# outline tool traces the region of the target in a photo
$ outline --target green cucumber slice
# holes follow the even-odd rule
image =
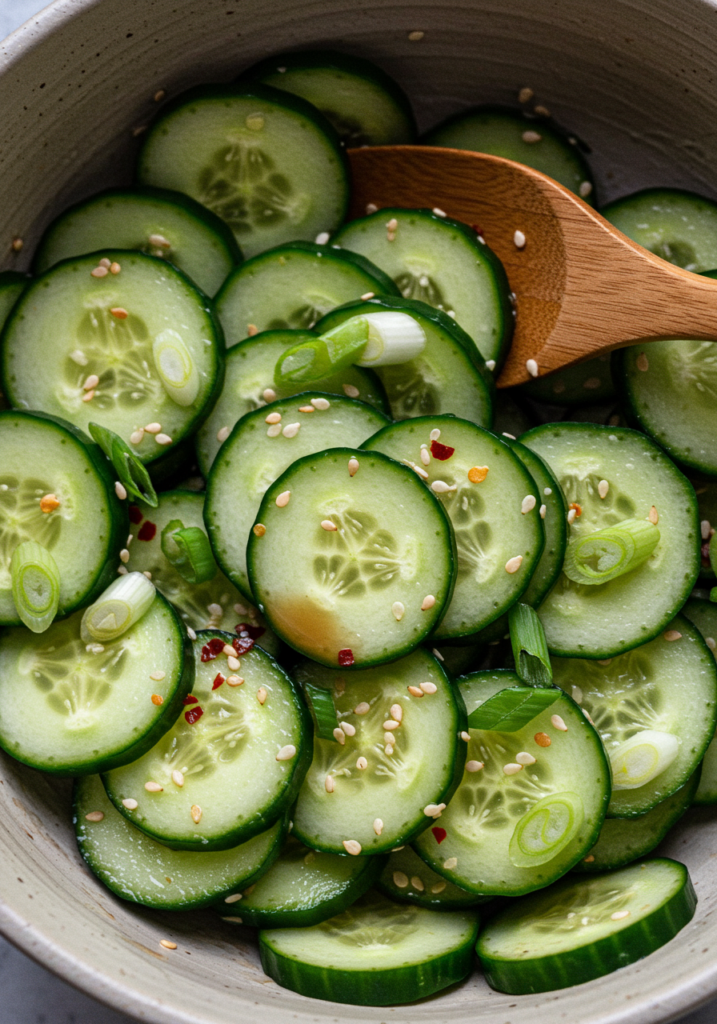
[[[0,624],[20,624],[12,595],[10,565],[13,553],[18,545],[31,539],[51,551],[60,571],[60,594],[59,615],[63,616],[93,601],[112,581],[115,575],[116,556],[123,544],[127,533],[127,512],[115,495],[112,469],[99,448],[91,439],[68,424],[37,413],[2,411],[0,415],[0,449],[3,453],[0,474]],[[60,503],[44,512],[40,503],[46,496]]]
[[[237,638],[214,629],[198,633],[193,645],[196,673],[191,702],[169,732],[147,754],[130,764],[102,775],[109,798],[120,813],[149,836],[175,850],[225,850],[251,839],[282,817],[295,798],[311,757],[309,717],[288,676],[270,656],[257,646],[241,656],[239,669],[233,669],[222,651],[205,661],[213,639],[229,644]],[[147,782],[161,786],[159,791],[146,790]]]
[[[343,734],[338,741],[315,738],[313,759],[293,812],[294,833],[311,848],[336,853],[383,853],[407,841],[434,821],[455,790],[463,766],[465,716],[460,697],[435,659],[421,648],[408,656],[385,666],[351,673],[323,668],[311,662],[301,662],[295,671],[298,682],[325,688],[332,694]]]
[[[441,876],[477,894],[516,896],[543,887],[557,879],[588,853],[598,836],[610,795],[609,767],[599,737],[574,701],[564,695],[517,733],[471,730],[463,777],[458,789],[437,824],[414,840],[415,851]],[[513,672],[502,670],[473,673],[457,681],[469,714],[501,689],[523,685]]]
[[[567,502],[579,505],[582,514],[571,523],[571,536],[579,537],[630,518],[647,518],[653,505],[658,513],[661,538],[650,559],[635,570],[599,586],[585,586],[571,582],[563,573],[539,608],[550,651],[564,657],[608,658],[644,643],[658,635],[683,604],[698,574],[700,558],[696,500],[691,485],[661,450],[647,438],[631,429],[567,423],[534,428],[520,439],[547,462],[560,483]],[[598,489],[602,481],[609,483],[606,498],[600,498]]]
[[[473,947],[478,927],[475,912],[463,911],[445,914],[415,906],[395,903],[376,893],[369,893],[343,913],[311,928],[290,928],[262,931],[259,936],[261,960],[264,971],[280,985],[310,997],[351,1004],[384,1006],[415,1002],[463,979],[473,970]]]
[[[608,812],[611,817],[636,817],[646,813],[686,784],[698,765],[714,733],[717,722],[717,666],[698,629],[682,616],[677,616],[662,635],[646,644],[605,661],[552,658],[555,683],[571,695],[591,718],[604,743],[613,771],[613,790]],[[619,782],[620,753],[625,743],[652,731],[667,739],[677,738],[672,758],[658,774],[652,775],[662,762],[657,760],[644,784],[629,789]]]
[[[137,186],[132,189],[108,189],[65,210],[46,230],[34,258],[34,272],[38,275],[64,259],[98,251],[105,248],[136,250],[167,260],[184,272],[208,295],[214,295],[234,266],[241,261],[241,253],[232,233],[223,221],[201,204],[180,192]]]
[[[651,188],[634,193],[607,205],[601,211],[608,221],[634,241],[671,263],[693,272],[702,272],[717,267],[717,203],[689,191],[667,188]]]
[[[13,271],[0,272],[0,333],[13,307],[31,280],[27,275]]]
[[[306,927],[317,924],[345,910],[369,889],[377,879],[383,864],[383,858],[342,856],[311,850],[290,835],[278,858],[263,876],[237,899],[238,894],[234,893],[217,906],[217,910],[229,920],[261,928]]]
[[[34,634],[23,628],[6,629],[0,639],[0,700],[3,710],[0,720],[0,746],[14,758],[37,769],[59,775],[84,775],[131,763],[152,747],[172,726],[192,685],[194,674],[186,633],[173,609],[159,593],[147,613],[112,643],[85,645],[80,636],[81,610],[62,622],[55,622],[43,634]]]
[[[387,896],[399,902],[404,902],[435,910],[458,910],[479,905],[489,899],[467,891],[441,877],[421,859],[411,846],[403,846],[399,850],[392,852],[382,871],[376,887]]]
[[[646,855],[656,848],[693,802],[700,780],[700,768],[698,767],[686,784],[647,813],[636,818],[605,818],[597,843],[593,846],[588,855],[574,866],[573,871],[588,873],[622,867]]]
[[[76,780],[73,798],[73,821],[80,853],[92,872],[119,898],[159,910],[188,910],[208,906],[251,884],[264,873],[280,851],[285,824],[282,818],[265,831],[244,843],[226,851],[174,851],[147,836],[120,815],[108,798],[99,774]]]
[[[161,544],[162,531],[171,520],[178,519],[187,527],[203,527],[204,495],[178,490],[160,493],[158,507],[154,508],[138,503],[130,507],[132,541],[129,545],[129,559],[126,564],[129,571],[150,572],[153,583],[173,605],[186,626],[195,631],[214,629],[233,632],[238,624],[245,622],[258,630],[257,643],[273,657],[278,657],[282,648],[281,643],[260,614],[239,592],[220,570],[208,582],[196,585],[188,583],[170,563],[162,551]]]
[[[525,112],[498,105],[484,105],[456,114],[430,131],[423,140],[426,144],[491,154],[513,160],[538,170],[556,180],[591,204],[595,203],[595,191],[591,171],[582,153],[580,143],[552,121],[529,115]]]
[[[332,246],[303,242],[291,242],[255,256],[237,268],[228,277],[216,298],[217,312],[224,329],[228,349],[257,332],[282,330],[309,329],[323,316],[335,307],[369,293],[389,295],[399,294],[390,277],[363,257]],[[269,383],[273,386],[273,368]]]
[[[500,368],[507,354],[513,330],[514,315],[510,297],[510,287],[501,262],[476,231],[467,225],[429,210],[408,210],[396,208],[385,208],[344,225],[332,239],[333,244],[362,255],[389,275],[404,298],[418,300],[444,311],[466,331],[485,360],[494,362],[491,369]]]
[[[611,373],[611,360],[609,354],[605,354],[541,377],[520,386],[519,392],[539,401],[551,403],[560,406],[570,406],[588,403],[610,402],[615,399],[616,395]]]
[[[416,126],[410,103],[404,92],[391,77],[370,61],[329,50],[282,54],[263,60],[243,73],[241,80],[261,82],[301,97],[318,108],[334,127],[344,145],[348,147],[405,144],[415,142]]]
[[[248,86],[210,85],[189,90],[165,107],[149,128],[138,160],[137,175],[140,183],[181,191],[202,203],[229,225],[247,257],[297,237],[312,241],[318,232],[332,231],[343,220],[348,198],[347,165],[334,128],[315,107],[300,98],[268,86],[254,84]]]
[[[686,867],[674,860],[656,859],[636,863],[620,870],[586,878],[567,878],[547,890],[515,902],[492,919],[482,933],[477,945],[478,956],[488,982],[495,990],[516,994],[550,991],[588,982],[641,959],[668,942],[693,918],[697,900]]]
[[[329,667],[366,667],[392,660],[410,652],[437,626],[451,598],[455,574],[455,548],[450,522],[437,498],[410,469],[379,453],[339,447],[298,458],[265,492],[247,546],[247,566],[250,585],[258,605],[276,633],[299,652]],[[211,472],[206,520],[219,565],[228,565],[229,543],[234,542],[238,551],[246,534],[221,532],[214,497],[219,495],[223,459]]]
[[[208,480],[205,519],[216,558],[224,571],[241,592],[251,599],[252,590],[247,575],[247,541],[257,515],[264,521],[260,508],[268,488],[298,460],[339,445],[356,446],[387,423],[386,417],[364,403],[347,398],[307,391],[292,398],[274,403],[244,415],[222,446],[221,455],[214,463]],[[315,520],[317,528],[328,512]],[[344,462],[343,467],[348,480],[348,471]]]
[[[502,439],[468,421],[448,416],[414,418],[385,427],[363,444],[368,451],[378,451],[416,469],[440,501],[452,523],[457,549],[456,583],[452,600],[433,636],[437,641],[471,636],[504,614],[526,590],[544,547],[544,525],[539,513],[541,497],[529,472]]]
[[[492,376],[468,335],[447,314],[415,300],[378,296],[370,300],[348,303],[324,316],[316,326],[317,333],[326,333],[351,317],[384,310],[407,312],[418,320],[427,337],[426,347],[419,357],[404,364],[377,367],[376,372],[386,391],[393,419],[400,420],[426,415],[453,414],[490,429],[495,389]]]
[[[145,432],[133,449],[148,464],[166,455],[169,447],[188,437],[205,417],[222,388],[224,347],[221,330],[208,299],[179,271],[165,261],[133,251],[105,250],[61,262],[31,283],[16,304],[2,334],[3,388],[14,407],[39,409],[68,420],[87,432],[90,421],[111,429],[127,441],[147,425],[160,424],[159,433]],[[167,393],[156,366],[155,354],[164,343],[181,353],[189,366],[194,398],[189,404],[181,404]],[[92,270],[102,270],[100,258],[120,266],[121,271],[93,277]],[[99,378],[94,388],[87,382]]]
[[[717,648],[717,605],[709,600],[693,597],[688,600],[682,610],[682,614],[693,623],[703,636],[707,645],[714,655]],[[700,782],[694,801],[696,805],[708,805],[717,803],[717,739],[713,737],[705,753],[703,761]]]

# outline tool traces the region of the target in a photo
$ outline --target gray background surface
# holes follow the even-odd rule
[[[110,1010],[64,983],[0,938],[0,1024],[135,1024],[135,1019]],[[44,0],[0,0],[0,40],[45,6]],[[717,1000],[682,1019],[681,1024],[717,1024]]]

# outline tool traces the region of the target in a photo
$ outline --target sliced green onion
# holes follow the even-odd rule
[[[170,563],[188,583],[197,584],[209,581],[216,575],[217,567],[207,535],[200,527],[185,527],[179,519],[173,519],[164,527],[161,537],[161,548]]]
[[[366,317],[359,316],[351,318],[325,334],[287,349],[278,360],[275,372],[275,383],[279,386],[321,380],[356,362],[369,341],[369,327]]]
[[[500,691],[488,699],[472,712],[468,718],[468,727],[474,729],[507,732],[515,732],[522,728],[553,704],[563,694],[559,688],[512,687]]]
[[[26,541],[17,546],[13,554],[10,564],[12,594],[17,612],[22,622],[35,633],[43,633],[51,624],[59,608],[60,578],[59,569],[53,556],[45,547],[34,541]]]
[[[516,603],[509,611],[509,627],[512,650],[517,674],[523,683],[532,687],[549,687],[552,683],[552,669],[544,632],[541,621],[533,608],[523,603]]]
[[[156,592],[154,585],[140,572],[132,572],[121,576],[108,587],[94,604],[86,609],[81,622],[81,635],[83,642],[109,642],[118,638],[144,615],[153,602]]]
[[[622,743],[610,756],[613,789],[634,789],[642,787],[667,769],[676,758],[679,748],[679,742],[673,734],[654,730],[643,730]]]
[[[573,792],[562,792],[545,796],[520,818],[515,827],[509,846],[509,859],[516,867],[535,867],[549,862],[575,838],[584,821],[584,808],[580,796]]]
[[[339,723],[334,703],[330,691],[307,682],[303,686],[305,697],[314,721],[315,735],[322,739],[336,741],[335,731],[339,729]]]
[[[158,499],[146,467],[121,437],[104,426],[91,422],[88,431],[112,464],[118,478],[130,495],[154,508],[158,507]]]
[[[601,584],[634,570],[647,560],[654,550],[660,538],[660,529],[648,520],[629,519],[571,542],[567,549],[563,570],[567,577],[577,583],[591,585]]]
[[[199,376],[195,361],[181,336],[173,329],[166,329],[157,336],[153,343],[153,356],[156,369],[166,393],[176,404],[187,407],[193,403],[198,395],[200,383]]]
[[[426,344],[426,335],[419,322],[409,314],[393,311],[381,312],[366,314],[364,318],[368,324],[368,343],[356,364],[362,367],[401,364],[409,361],[421,354]]]

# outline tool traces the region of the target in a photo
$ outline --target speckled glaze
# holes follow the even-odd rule
[[[416,0],[198,0],[59,0],[0,45],[0,269],[25,268],[42,229],[61,208],[98,188],[130,181],[136,130],[147,123],[166,96],[199,82],[230,80],[245,66],[273,51],[309,44],[328,45],[374,59],[401,82],[414,101],[422,128],[478,100],[513,102],[518,86],[531,85],[541,103],[591,144],[599,194],[604,201],[644,185],[676,185],[715,195],[717,151],[717,6],[702,0]],[[146,911],[116,899],[95,880],[78,857],[70,821],[69,788],[4,758],[0,764],[0,930],[28,954],[105,1003],[156,1024],[311,1024],[389,1024],[654,1024],[671,1020],[717,993],[717,813],[709,809],[692,811],[661,850],[688,863],[699,899],[696,917],[675,940],[642,962],[600,980],[558,993],[513,998],[490,991],[479,974],[441,996],[405,1007],[379,1009],[338,1005],[303,998],[278,987],[263,974],[251,930],[223,923],[212,913],[172,914]],[[163,937],[178,943],[174,952],[159,946]],[[26,243],[19,254],[10,245],[18,236]]]

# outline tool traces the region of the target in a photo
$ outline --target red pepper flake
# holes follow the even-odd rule
[[[445,828],[439,827],[433,827],[431,830],[438,844],[442,843],[447,837],[447,832]]]
[[[219,654],[224,650],[225,643],[222,639],[216,638],[212,638],[207,644],[202,647],[201,652],[201,662],[208,662],[217,658]]]
[[[134,505],[130,505],[128,509],[129,519],[132,524],[138,524],[142,521],[143,515],[141,511],[138,507]]]
[[[582,512],[581,506],[577,503],[574,502],[569,505],[569,510],[574,510],[576,514],[576,518],[581,516]]]
[[[212,689],[215,690],[221,686],[225,681],[225,677],[219,672],[214,679],[212,685]]]
[[[148,520],[145,521],[138,532],[137,536],[140,541],[149,541],[153,540],[157,532],[157,528],[155,524]]]
[[[482,237],[484,236],[484,232],[480,225],[474,223],[471,226],[478,236]]]
[[[245,635],[250,637],[255,641],[259,639],[266,631],[265,627],[253,625],[248,623],[240,623],[235,626],[235,631],[240,637]]]
[[[232,645],[234,648],[238,657],[248,653],[254,647],[255,641],[250,637],[245,635],[236,638],[232,641]]]
[[[455,451],[455,448],[443,444],[436,440],[431,440],[431,453],[434,458],[440,461],[446,461],[451,458]]]
[[[198,703],[198,698],[191,694],[189,694],[184,698],[183,703],[184,706],[190,705]]]
[[[342,667],[353,666],[355,659],[351,649],[343,649],[338,652],[338,664]]]
[[[185,718],[188,724],[192,725],[196,723],[203,714],[203,711],[201,707],[197,707],[189,709],[185,713]]]

